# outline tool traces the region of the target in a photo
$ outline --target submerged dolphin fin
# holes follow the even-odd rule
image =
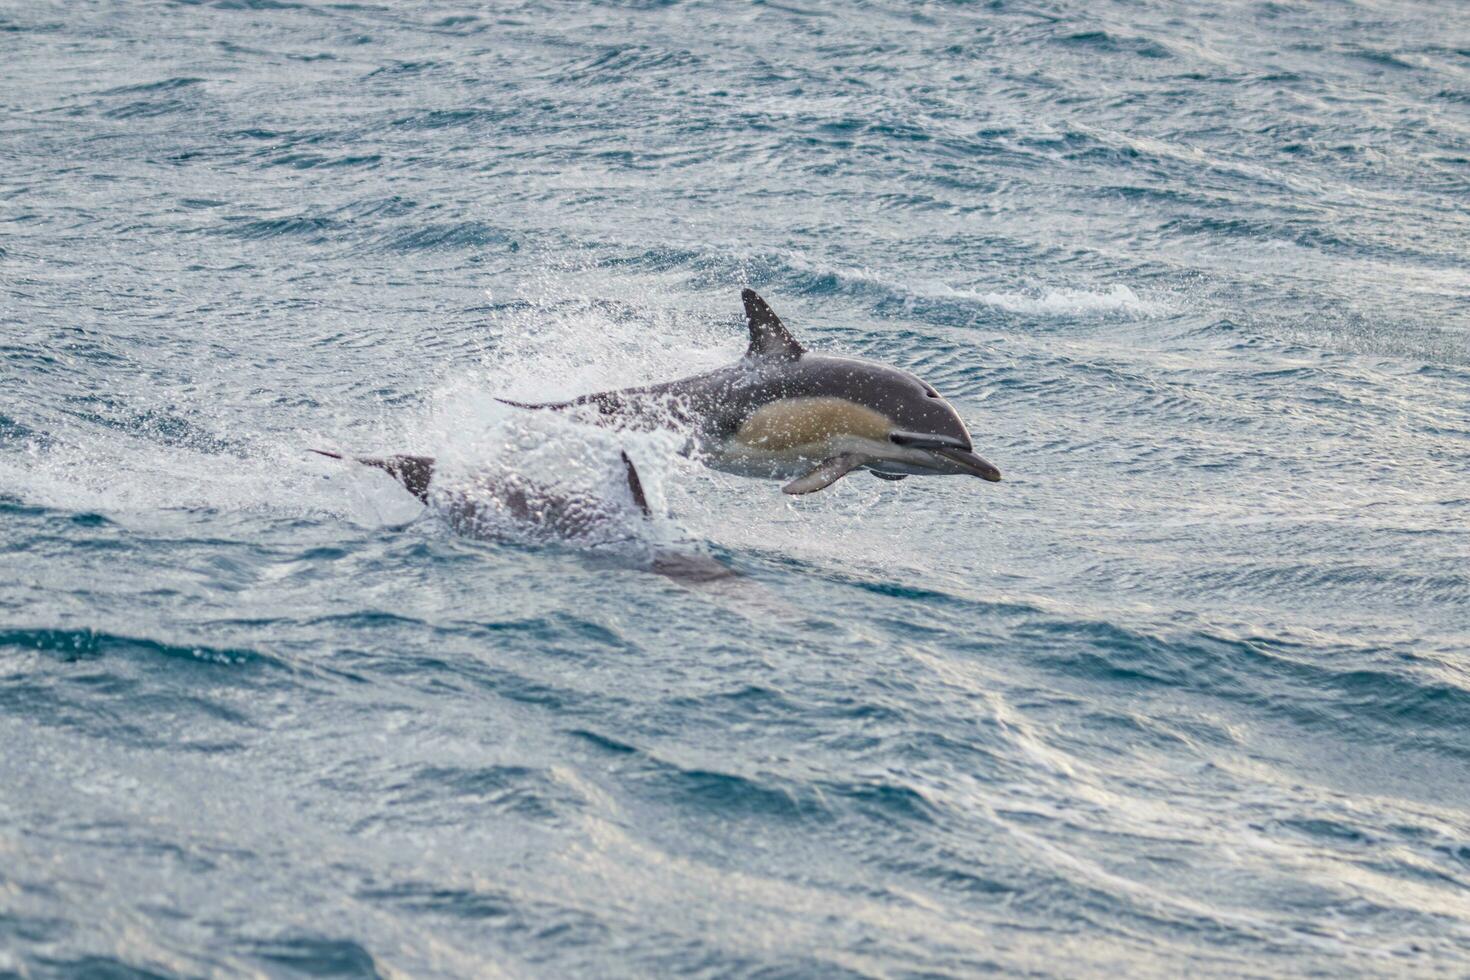
[[[760,296],[751,289],[747,288],[742,291],[742,298],[749,328],[750,342],[746,357],[764,356],[792,360],[798,359],[805,351],[804,347],[793,338],[780,319]]]
[[[874,476],[880,479],[888,481],[900,481],[907,478],[907,474],[894,474],[873,470],[872,472]]]
[[[645,517],[651,516],[651,511],[646,499],[639,476],[631,460],[625,450],[620,454],[626,470],[627,483],[634,502]]]
[[[350,457],[359,463],[384,470],[422,502],[428,503],[428,489],[433,475],[435,460],[431,457],[399,455],[384,457]],[[334,452],[312,449],[312,452],[334,459],[349,458]]]
[[[866,462],[868,458],[859,454],[845,453],[825,460],[805,475],[795,479],[782,488],[784,493],[795,495],[809,494],[825,488]]]

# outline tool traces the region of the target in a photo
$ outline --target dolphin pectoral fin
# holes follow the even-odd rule
[[[754,290],[747,288],[742,291],[742,298],[748,323],[750,342],[746,357],[770,356],[788,360],[797,360],[805,351],[804,347],[794,339],[780,319],[769,306]]]
[[[664,552],[655,555],[652,564],[652,571],[684,584],[700,585],[738,578],[739,573],[715,559],[705,555],[694,553]]]
[[[873,469],[872,474],[877,478],[888,481],[900,481],[907,478],[907,474],[892,474],[879,471]]]
[[[826,460],[804,475],[790,482],[782,488],[784,493],[795,495],[809,494],[824,489],[867,461],[867,457],[852,453],[844,453]]]

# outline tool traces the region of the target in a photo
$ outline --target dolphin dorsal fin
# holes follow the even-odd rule
[[[747,288],[742,291],[742,298],[748,322],[750,342],[746,357],[760,356],[794,360],[805,354],[805,348],[793,338],[780,319],[754,290]]]
[[[312,448],[311,452],[330,458],[340,460],[349,458],[363,465],[380,469],[386,472],[423,503],[428,503],[429,486],[434,474],[435,461],[432,457],[400,455],[381,457],[346,457],[340,453]]]

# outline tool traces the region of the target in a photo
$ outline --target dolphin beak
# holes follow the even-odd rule
[[[998,468],[982,457],[971,451],[948,447],[940,447],[930,450],[938,455],[957,464],[965,473],[976,476],[989,482],[1000,482],[1001,474]]]

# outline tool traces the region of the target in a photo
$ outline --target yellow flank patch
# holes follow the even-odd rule
[[[823,442],[835,436],[850,435],[885,442],[893,424],[882,414],[841,398],[829,397],[804,397],[784,399],[762,407],[745,422],[735,435],[735,440],[748,448],[776,452]]]

